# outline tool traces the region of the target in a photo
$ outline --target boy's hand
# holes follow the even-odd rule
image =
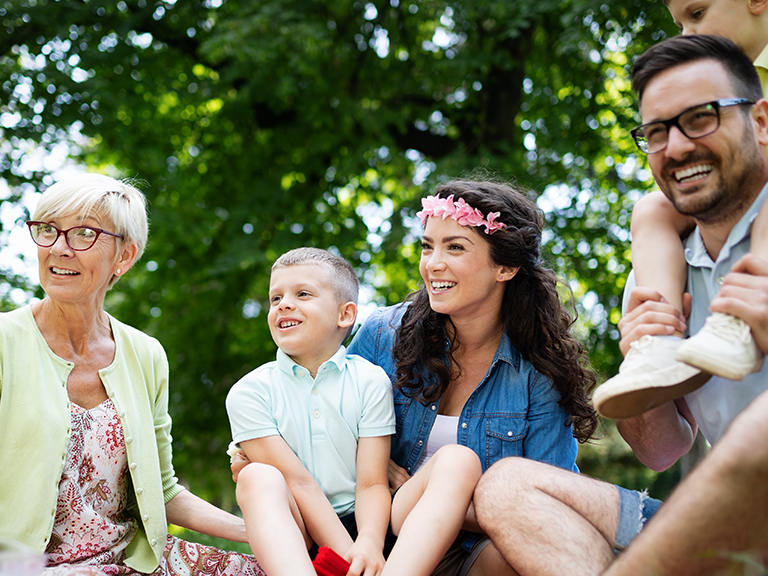
[[[396,490],[400,488],[406,481],[410,479],[410,475],[406,471],[406,470],[398,465],[390,459],[387,472],[389,488],[391,494],[394,494]]]
[[[347,576],[377,576],[383,569],[385,562],[381,548],[372,540],[361,534],[354,543],[347,551],[344,557],[350,563],[350,567]]]
[[[240,472],[250,461],[244,450],[238,449],[235,451],[228,449],[227,453],[230,455],[231,469],[233,481],[236,483]]]

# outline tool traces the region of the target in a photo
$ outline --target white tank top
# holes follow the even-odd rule
[[[450,416],[438,414],[429,436],[426,447],[420,457],[414,471],[414,475],[430,459],[438,449],[447,444],[457,444],[457,436],[459,416]]]

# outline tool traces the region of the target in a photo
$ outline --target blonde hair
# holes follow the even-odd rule
[[[328,283],[332,288],[339,304],[350,302],[357,304],[359,293],[359,285],[357,277],[351,264],[343,258],[323,249],[308,247],[303,247],[289,251],[278,258],[272,266],[272,270],[289,266],[315,264],[325,269]]]
[[[140,258],[146,246],[148,235],[148,221],[145,196],[128,180],[120,181],[105,175],[94,173],[84,173],[66,178],[50,186],[43,192],[32,218],[33,220],[46,221],[57,217],[74,216],[84,219],[96,213],[109,219],[114,226],[115,230],[108,230],[124,236],[116,241],[133,244],[137,247],[136,261]],[[118,277],[114,275],[110,282],[110,287],[115,283]]]

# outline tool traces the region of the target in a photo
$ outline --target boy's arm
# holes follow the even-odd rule
[[[632,262],[638,286],[652,288],[658,292],[681,313],[682,310],[682,294],[685,287],[687,270],[681,238],[690,233],[695,226],[693,219],[677,212],[670,200],[660,190],[642,197],[633,208],[631,224],[632,242]]]
[[[348,574],[355,575],[376,576],[383,568],[384,564],[383,551],[384,541],[390,517],[391,495],[388,487],[387,470],[389,460],[391,440],[391,436],[361,437],[358,442],[356,469],[356,487],[355,514],[359,536],[344,557],[352,564]]]
[[[264,463],[275,467],[282,473],[297,504],[308,534],[318,546],[328,546],[342,555],[351,546],[352,541],[320,486],[281,436],[269,436],[261,438],[239,442],[250,461]]]

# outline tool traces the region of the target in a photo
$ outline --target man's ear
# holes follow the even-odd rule
[[[357,313],[357,307],[356,303],[350,301],[339,306],[339,315],[338,326],[341,328],[349,328],[354,324]]]
[[[761,14],[768,6],[768,0],[748,0],[748,5],[750,13],[756,16]]]
[[[752,115],[755,125],[757,139],[761,146],[768,146],[768,101],[761,99],[753,105]]]

